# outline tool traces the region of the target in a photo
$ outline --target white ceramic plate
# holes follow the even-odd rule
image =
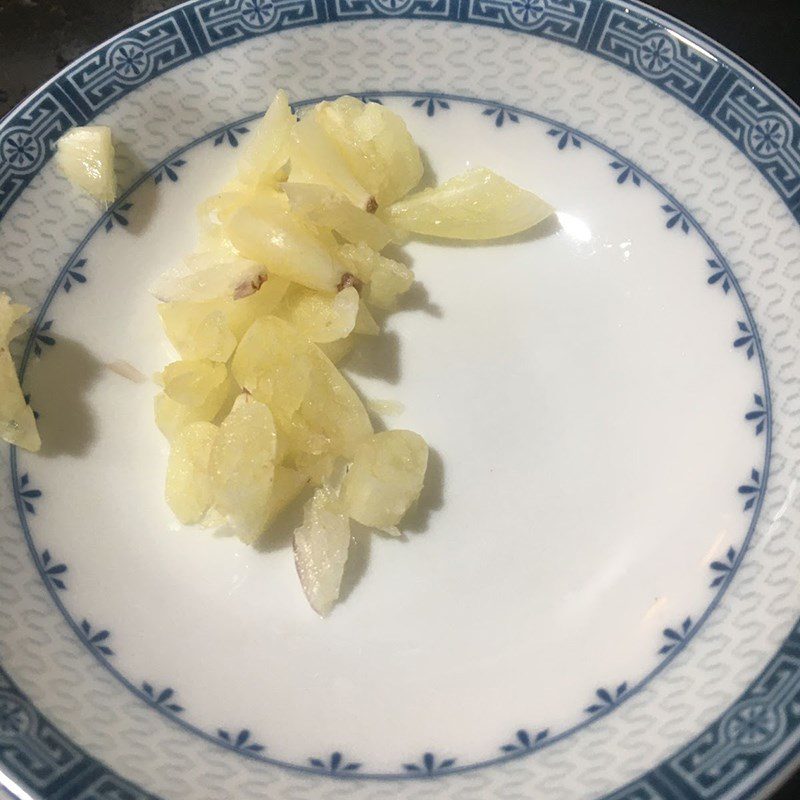
[[[800,744],[800,533],[797,498],[800,312],[800,116],[788,99],[736,58],[686,27],[635,4],[596,0],[197,0],[142,23],[83,57],[13,112],[0,126],[0,272],[3,287],[35,309],[33,330],[19,357],[45,443],[40,455],[4,449],[0,543],[0,780],[13,797],[53,800],[384,798],[695,800],[761,797],[792,762]],[[558,222],[511,241],[469,248],[414,244],[406,248],[419,282],[380,340],[349,362],[348,373],[367,397],[400,400],[407,410],[389,424],[421,431],[433,448],[427,486],[407,541],[355,541],[342,604],[324,621],[309,611],[283,539],[254,551],[233,540],[176,528],[162,498],[166,446],[152,423],[153,384],[131,384],[105,365],[123,359],[149,375],[169,359],[147,284],[194,243],[194,206],[226,178],[252,121],[281,86],[299,105],[346,92],[381,101],[403,115],[439,179],[483,163],[544,196],[558,208]],[[113,126],[124,193],[104,215],[60,176],[48,156],[60,132],[91,120]]]

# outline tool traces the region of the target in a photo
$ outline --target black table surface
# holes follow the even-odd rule
[[[176,0],[0,0],[0,117],[61,68],[93,46],[132,24],[177,3]],[[736,53],[758,69],[796,101],[800,103],[800,0],[682,0],[651,0],[651,5],[692,25]],[[800,796],[800,772],[770,799],[773,800],[798,800]]]

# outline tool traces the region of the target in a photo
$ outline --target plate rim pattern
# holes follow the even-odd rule
[[[626,679],[608,688],[598,687],[580,721],[558,732],[547,729],[510,731],[508,739],[493,756],[468,763],[450,753],[443,759],[426,750],[418,763],[398,763],[397,772],[369,772],[363,762],[345,760],[337,749],[324,758],[308,758],[301,764],[274,758],[249,728],[203,730],[185,718],[173,685],[155,690],[151,684],[134,682],[113,665],[112,630],[93,627],[85,617],[71,615],[62,601],[68,567],[37,547],[30,527],[43,494],[28,471],[18,468],[17,449],[12,447],[10,464],[15,503],[30,555],[52,600],[79,641],[115,679],[142,701],[185,730],[209,742],[263,763],[311,774],[325,773],[358,780],[392,780],[422,778],[473,771],[523,757],[560,742],[618,709],[625,702],[640,692],[685,649],[718,605],[742,563],[756,527],[769,481],[772,437],[772,402],[764,351],[753,313],[729,264],[695,217],[671,192],[642,168],[594,137],[550,117],[491,100],[436,92],[383,91],[376,89],[363,93],[364,98],[405,98],[429,117],[440,116],[455,102],[474,106],[495,131],[526,117],[543,124],[542,130],[559,152],[589,144],[608,160],[609,178],[620,188],[650,184],[661,197],[656,211],[672,235],[699,235],[711,256],[700,268],[712,267],[711,278],[704,271],[701,278],[710,288],[721,286],[725,294],[737,297],[747,322],[739,321],[731,356],[756,357],[763,385],[755,396],[762,404],[754,413],[759,415],[754,435],[764,434],[764,460],[758,469],[752,466],[748,482],[738,486],[744,513],[750,516],[743,540],[721,544],[720,555],[710,563],[710,588],[717,590],[699,615],[682,617],[682,622],[663,630],[656,664],[633,684]],[[84,248],[101,231],[109,234],[121,220],[124,228],[137,190],[150,180],[176,182],[194,146],[213,140],[214,145],[238,146],[238,138],[260,114],[251,114],[204,134],[174,150],[140,177],[99,217],[69,257],[50,288],[34,322],[22,356],[20,375],[23,379],[31,357],[45,353],[59,338],[49,306],[62,289],[69,293],[77,282],[86,282]],[[331,97],[318,97],[297,102],[293,107],[300,108]],[[26,394],[34,408],[36,398]]]
[[[492,26],[549,39],[577,48],[629,70],[679,100],[728,138],[762,174],[796,219],[800,222],[800,107],[748,64],[689,26],[635,0],[624,3],[619,0],[237,0],[188,0],[113,37],[68,66],[0,121],[0,219],[51,156],[57,139],[69,126],[85,124],[111,104],[154,77],[195,58],[244,39],[301,26],[356,19],[419,18]],[[731,790],[739,776],[730,768],[746,759],[745,777],[763,764],[767,771],[748,790],[751,796],[800,755],[800,740],[771,765],[767,761],[779,742],[788,742],[800,726],[800,621],[759,676],[714,724],[667,760],[637,780],[606,796],[605,800],[714,800]],[[97,798],[124,788],[132,798],[152,799],[65,740],[64,747],[86,758]],[[26,709],[27,731],[51,731],[61,736],[18,690],[0,664],[0,706],[10,698]],[[11,770],[19,742],[0,726],[0,762]],[[81,787],[63,797],[78,797],[89,784],[82,780]],[[764,722],[761,733],[747,719]]]

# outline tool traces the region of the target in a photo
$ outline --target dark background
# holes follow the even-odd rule
[[[57,71],[91,47],[132,24],[177,3],[173,0],[0,0],[0,117]],[[758,69],[800,104],[800,0],[651,0],[651,5],[690,24],[733,51]],[[773,800],[798,800],[800,796],[800,774],[774,796]]]

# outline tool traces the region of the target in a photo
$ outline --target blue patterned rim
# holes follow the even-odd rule
[[[408,17],[488,25],[529,33],[582,49],[634,72],[680,100],[730,139],[763,174],[796,217],[800,219],[800,128],[797,106],[744,63],[700,34],[652,10],[608,0],[234,0],[192,0],[124,32],[78,60],[11,113],[0,126],[0,218],[52,154],[55,141],[69,126],[87,123],[103,109],[153,77],[194,58],[246,38],[295,27],[352,19]],[[745,775],[766,770],[748,790],[755,793],[797,755],[800,745],[790,743],[800,721],[800,624],[752,686],[717,722],[673,757],[625,788],[607,796],[607,800],[689,800],[721,797]],[[123,797],[139,800],[152,797],[113,773],[69,742],[40,715],[0,667],[0,761],[12,774],[30,774],[30,755],[47,743],[50,758],[28,784],[42,798]],[[451,765],[425,752],[412,772],[427,778],[450,770]],[[310,771],[344,775],[352,765],[335,752]],[[537,748],[537,737],[520,730],[509,758]],[[613,692],[598,690],[600,703],[614,706],[633,693],[624,683]],[[744,551],[744,546],[719,565],[724,589]],[[22,517],[27,489],[16,473],[16,454],[12,447],[12,468]],[[48,558],[33,551],[34,559],[54,593]],[[752,494],[760,503],[767,472],[754,473]],[[247,730],[228,738],[235,749],[248,749]],[[764,359],[748,310],[749,335]],[[47,325],[40,314],[36,332],[48,339]],[[787,750],[769,766],[770,755],[783,744]],[[96,633],[82,629],[81,638],[96,644]],[[498,112],[525,114],[523,110],[497,106]],[[674,210],[690,220],[687,212],[675,203]],[[168,169],[169,158],[155,169]],[[56,284],[68,273],[67,264]],[[600,706],[598,716],[611,710]],[[667,27],[681,32],[678,38]]]
[[[680,100],[733,142],[761,172],[796,217],[800,220],[800,125],[797,105],[741,60],[695,30],[638,3],[623,3],[618,0],[192,0],[113,37],[71,65],[10,114],[3,123],[0,138],[0,218],[51,155],[56,140],[68,127],[84,124],[133,89],[172,68],[217,49],[252,37],[293,28],[339,21],[393,17],[455,21],[503,28],[545,38],[586,51],[635,73]],[[670,27],[682,32],[680,37],[673,36]]]
[[[29,473],[18,470],[16,449],[12,450],[11,467],[16,504],[29,551],[52,598],[77,637],[115,678],[136,696],[186,730],[210,742],[259,761],[304,772],[324,772],[343,777],[378,780],[422,777],[474,770],[524,756],[558,743],[612,712],[638,693],[688,645],[718,604],[742,562],[757,522],[768,482],[772,431],[771,399],[764,355],[756,324],[738,282],[725,259],[691,213],[667,189],[638,166],[589,135],[544,116],[515,107],[449,94],[369,91],[362,96],[381,103],[380,97],[405,98],[429,118],[442,116],[456,102],[472,104],[495,130],[518,123],[522,116],[546,123],[541,129],[559,152],[590,144],[608,161],[609,179],[621,187],[637,188],[648,182],[662,195],[657,209],[667,230],[678,236],[700,235],[711,256],[698,264],[700,279],[723,297],[736,297],[747,320],[737,323],[732,356],[752,359],[756,354],[763,386],[754,394],[753,407],[745,416],[757,438],[764,434],[764,460],[758,469],[750,467],[748,482],[738,486],[744,514],[750,516],[743,542],[725,543],[724,555],[710,563],[710,588],[716,589],[708,606],[697,617],[687,616],[673,628],[666,628],[657,647],[657,664],[639,681],[630,685],[626,679],[610,689],[600,687],[591,703],[582,710],[582,721],[560,731],[518,729],[489,757],[471,764],[450,754],[443,758],[426,751],[417,762],[399,763],[396,773],[376,773],[360,760],[346,759],[336,750],[325,758],[313,757],[300,764],[279,760],[266,754],[267,749],[249,728],[202,730],[187,720],[174,686],[154,688],[149,682],[132,681],[115,668],[112,631],[72,617],[60,598],[66,587],[67,566],[36,545],[29,522],[43,496]],[[61,289],[68,294],[87,281],[85,248],[95,235],[125,227],[136,210],[136,193],[148,181],[176,183],[194,148],[204,142],[235,147],[256,115],[250,115],[206,134],[176,150],[137,179],[94,224],[65,263],[41,307],[22,357],[21,374],[23,378],[31,355],[40,355],[58,342],[49,308]],[[298,107],[316,103],[324,97],[296,103]]]

